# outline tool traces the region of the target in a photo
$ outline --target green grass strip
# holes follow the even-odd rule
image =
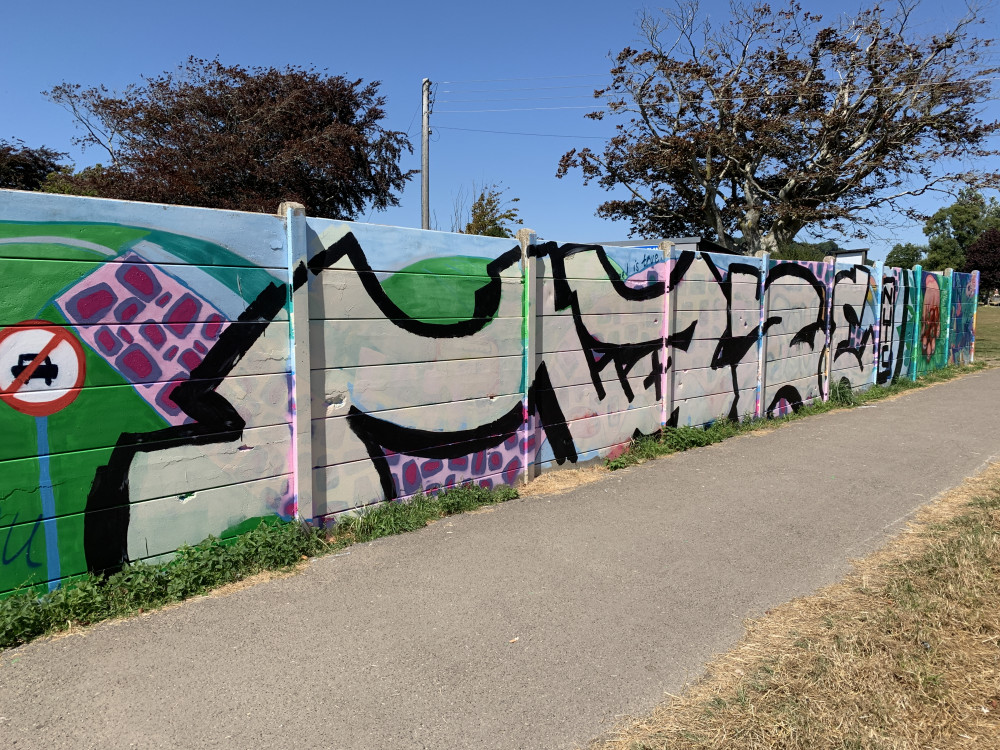
[[[608,469],[617,470],[642,463],[650,459],[716,443],[736,435],[773,427],[798,419],[839,409],[857,407],[907,391],[950,379],[985,368],[987,364],[977,363],[969,366],[950,366],[920,376],[916,381],[902,379],[885,386],[875,385],[859,391],[838,383],[832,386],[829,400],[825,402],[815,402],[787,415],[774,418],[754,418],[738,422],[727,419],[720,419],[704,427],[669,427],[656,433],[633,440],[623,453],[605,462]]]
[[[81,576],[42,596],[31,590],[17,592],[0,601],[0,650],[24,644],[40,636],[152,610],[199,595],[262,572],[287,570],[306,558],[325,555],[353,544],[422,528],[436,519],[517,498],[516,489],[505,486],[490,490],[475,486],[462,486],[431,496],[419,495],[407,501],[383,503],[356,514],[343,514],[336,524],[321,530],[301,522],[263,523],[247,533],[226,539],[209,537],[197,545],[181,547],[168,562],[157,564],[139,562],[126,565],[122,571],[106,577],[93,574]]]

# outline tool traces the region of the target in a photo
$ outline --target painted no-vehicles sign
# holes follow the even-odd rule
[[[66,329],[47,321],[28,320],[0,331],[0,400],[18,411],[31,416],[44,417],[51,415],[66,407],[76,399],[85,379],[85,357],[83,348],[74,335]]]

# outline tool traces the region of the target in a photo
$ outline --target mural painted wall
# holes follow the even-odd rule
[[[361,507],[471,482],[487,487],[516,483],[539,472],[615,455],[635,437],[672,426],[782,414],[828,396],[832,382],[859,388],[972,359],[978,276],[784,261],[697,252],[506,240],[324,220],[289,213],[283,217],[0,191],[0,593],[30,584],[45,589],[84,571],[112,571],[129,561],[157,559],[209,535],[235,535],[261,522],[298,517],[321,522]]]
[[[915,353],[915,363],[917,376],[947,365],[948,357],[950,318],[950,292],[951,278],[943,274],[924,271],[920,271],[918,275],[920,286],[920,322],[919,343]]]
[[[289,363],[284,226],[276,217],[0,192],[0,591],[27,584],[49,584],[84,571],[115,569],[125,561],[153,558],[213,534],[237,533],[252,518],[295,515],[294,494],[289,468]]]
[[[954,272],[951,277],[951,286],[949,346],[949,363],[957,365],[969,364],[972,360],[972,355],[975,338],[975,323],[978,295],[978,274]]]

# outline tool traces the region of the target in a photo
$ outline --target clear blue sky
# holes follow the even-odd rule
[[[38,0],[4,3],[0,77],[0,138],[19,137],[31,146],[46,145],[69,153],[79,167],[101,160],[98,151],[79,152],[70,141],[77,132],[69,115],[39,93],[62,81],[119,88],[176,66],[191,55],[249,66],[313,65],[349,77],[380,81],[387,100],[387,127],[408,131],[416,149],[403,166],[419,168],[420,84],[425,76],[437,84],[431,153],[431,209],[438,228],[450,230],[456,194],[473,183],[502,182],[519,201],[523,221],[546,238],[567,241],[626,239],[627,227],[594,217],[594,209],[607,195],[596,186],[584,187],[577,173],[557,181],[555,173],[559,156],[571,147],[599,146],[613,125],[583,119],[593,102],[588,94],[607,77],[610,54],[637,40],[636,13],[645,5],[637,0],[560,2],[351,2],[305,0],[287,4],[249,0],[176,0],[168,5],[113,0]],[[416,177],[402,196],[401,207],[369,214],[368,221],[405,226],[420,225],[420,184]],[[880,258],[895,241],[924,241],[919,226],[911,226],[843,244],[872,247]],[[918,12],[923,31],[932,32],[962,9],[957,4],[930,0]],[[1000,36],[1000,16],[995,8],[986,11],[983,36]],[[725,0],[706,0],[704,6],[720,24],[729,12]],[[831,16],[854,5],[805,2],[807,8]],[[543,135],[472,132],[492,130]],[[924,204],[933,210],[942,198]],[[988,104],[995,118],[1000,107]],[[458,110],[524,110],[499,112]]]

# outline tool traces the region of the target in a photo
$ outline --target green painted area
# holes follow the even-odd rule
[[[424,322],[443,323],[443,318],[466,320],[473,317],[475,309],[475,293],[489,282],[486,268],[490,259],[454,256],[423,260],[402,269],[383,281],[382,286],[389,298],[410,317]]]
[[[256,298],[268,284],[277,282],[276,278],[265,272],[247,273],[247,269],[258,269],[244,258],[216,244],[194,238],[157,231],[150,231],[144,240],[161,246],[170,253],[188,264],[201,266],[200,270],[217,280],[249,302]]]
[[[262,516],[249,518],[238,524],[228,528],[218,536],[225,543],[232,543],[242,535],[250,532],[262,526],[274,527],[286,523],[276,515]]]
[[[16,323],[26,319],[39,317],[38,312],[65,289],[99,267],[103,262],[101,256],[94,251],[60,245],[41,244],[19,246],[38,253],[37,259],[0,259],[0,326]],[[60,258],[63,262],[56,260],[44,260],[45,257]]]
[[[111,448],[123,432],[146,432],[167,426],[133,388],[85,388],[73,403],[48,418],[49,447],[51,452],[50,471],[56,510],[61,574],[68,575],[86,572],[86,563],[83,548],[83,512],[96,469],[109,461]],[[0,462],[0,536],[3,540],[0,590],[32,580],[47,580],[45,536],[41,525],[42,501],[39,486],[39,462],[34,458]],[[0,457],[22,454],[37,444],[36,419],[0,403]],[[85,345],[87,378],[127,385],[126,381],[104,360]],[[51,304],[41,311],[42,318],[64,325],[66,321]],[[103,450],[79,450],[96,445],[108,446]]]
[[[107,224],[0,222],[0,238],[57,237],[108,247],[114,255],[57,241],[0,243],[0,327],[29,319],[46,319],[58,325],[69,325],[53,300],[113,256],[122,253],[138,240],[154,243],[184,263],[201,266],[197,271],[210,275],[249,302],[276,278],[219,245],[197,239],[148,229]],[[86,500],[97,468],[109,462],[111,450],[121,434],[150,432],[167,426],[165,421],[107,361],[84,343],[86,377],[83,389],[74,402],[47,420],[61,577],[74,576],[87,571],[83,545]],[[37,420],[0,402],[0,591],[37,585],[49,579],[40,485],[40,466],[37,456]],[[252,519],[244,524],[251,528],[263,521]]]
[[[97,244],[115,250],[132,243],[148,235],[150,230],[141,228],[110,224],[6,222],[0,221],[0,238],[8,238],[38,236],[57,236],[79,241]],[[0,243],[0,257],[23,257],[23,249],[24,245]],[[32,248],[33,257],[67,257],[63,255],[51,256],[34,255],[35,250],[40,244],[31,243],[27,245]],[[17,254],[12,254],[12,248],[22,248]],[[67,244],[58,247],[69,247]]]

